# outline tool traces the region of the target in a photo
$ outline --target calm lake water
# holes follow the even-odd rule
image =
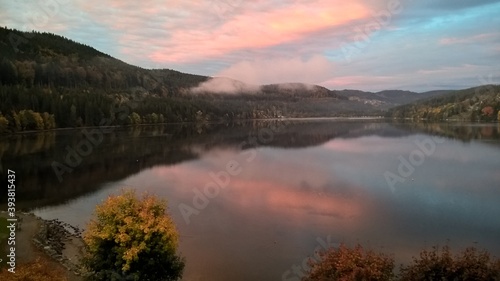
[[[0,137],[0,167],[4,180],[7,169],[15,170],[18,180],[17,205],[47,219],[57,218],[83,228],[92,214],[94,207],[109,195],[119,193],[122,188],[135,188],[139,192],[148,191],[168,200],[170,214],[176,222],[180,235],[180,251],[187,261],[183,280],[297,280],[303,270],[302,263],[318,249],[328,245],[360,243],[368,248],[393,254],[398,264],[407,262],[423,248],[447,244],[458,250],[468,246],[483,248],[500,257],[500,124],[415,124],[393,123],[377,120],[283,120],[279,121],[257,121],[232,124],[143,126],[135,128],[109,129],[105,133],[94,128]],[[56,175],[52,166],[56,162],[67,167]],[[5,209],[5,196],[1,196],[1,207]]]

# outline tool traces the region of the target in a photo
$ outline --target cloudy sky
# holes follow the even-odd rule
[[[434,89],[456,89],[490,83],[500,83],[500,0],[354,0],[350,1],[330,0],[287,1],[279,0],[137,0],[74,0],[16,1],[0,0],[0,25],[23,30],[36,30],[52,32],[91,46],[128,63],[147,68],[168,68],[195,74],[230,77],[254,84],[286,82],[299,82],[319,84],[332,89],[348,88],[366,90],[399,89],[422,91]]]

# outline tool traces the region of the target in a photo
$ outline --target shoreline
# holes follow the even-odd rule
[[[26,212],[16,212],[16,216],[17,220],[16,225],[16,268],[21,267],[27,263],[33,262],[38,258],[44,255],[48,259],[57,264],[65,270],[67,279],[71,281],[76,281],[83,280],[83,276],[85,275],[85,271],[81,268],[79,260],[84,255],[84,243],[81,237],[81,230],[66,223],[56,220],[45,220],[32,213]],[[7,218],[8,214],[4,211],[0,211],[0,218]]]
[[[482,125],[500,123],[500,121],[484,122],[465,120],[453,119],[430,121],[426,119],[420,119],[416,120],[411,118],[396,118],[384,116],[367,116],[346,116],[324,117],[282,117],[264,118],[242,119],[228,120],[210,121],[198,122],[194,121],[186,122],[170,122],[150,124],[123,125],[103,126],[93,126],[73,127],[57,128],[51,129],[22,131],[0,134],[0,137],[8,137],[18,135],[24,135],[40,133],[46,133],[62,131],[67,131],[89,129],[93,129],[97,128],[103,130],[108,130],[123,129],[133,127],[162,126],[166,125],[185,124],[218,124],[230,122],[241,122],[264,121],[303,121],[326,120],[377,120],[400,121],[407,121],[419,123],[421,122],[436,123],[452,123],[450,124],[458,123]]]
[[[103,126],[93,126],[71,127],[57,128],[51,129],[37,130],[21,131],[13,132],[2,134],[0,136],[9,136],[27,134],[41,133],[45,133],[61,131],[66,131],[88,129],[93,129],[97,128],[102,129],[118,129],[134,127],[166,125],[185,124],[218,124],[226,122],[238,122],[265,121],[288,120],[335,120],[360,120],[385,119],[388,117],[380,116],[338,116],[336,117],[285,117],[265,118],[243,119],[211,121],[198,122],[194,121],[184,122],[170,122],[150,124],[121,125]]]

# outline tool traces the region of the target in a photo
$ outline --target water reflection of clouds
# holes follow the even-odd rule
[[[336,218],[349,218],[360,214],[362,207],[351,188],[344,183],[339,182],[339,187],[335,188],[337,183],[332,173],[326,169],[320,169],[308,170],[307,159],[301,156],[302,161],[294,161],[284,155],[273,157],[278,152],[268,149],[260,149],[255,159],[250,163],[240,163],[243,172],[236,176],[231,177],[229,186],[221,190],[217,198],[212,199],[211,204],[229,204],[233,208],[249,211],[264,210],[270,215],[279,215],[298,222],[305,219],[311,220],[310,215],[328,216]],[[189,203],[194,193],[190,189],[197,188],[201,190],[212,179],[208,176],[208,172],[219,172],[230,159],[238,159],[238,154],[226,153],[218,153],[217,158],[200,160],[208,165],[199,165],[181,164],[174,167],[159,167],[154,169],[153,173],[164,178],[164,182],[182,182],[182,186],[175,188],[181,197]]]
[[[375,136],[369,136],[367,137],[362,137],[355,139],[346,139],[340,138],[329,141],[322,145],[321,147],[331,150],[339,152],[352,153],[369,154],[386,153],[392,153],[400,151],[407,151],[408,149],[412,149],[411,143],[402,142],[397,139],[386,138]]]

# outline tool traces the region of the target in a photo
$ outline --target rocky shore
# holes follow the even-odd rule
[[[17,212],[16,215],[17,220],[16,225],[16,251],[17,263],[22,264],[35,261],[40,254],[44,253],[53,260],[55,264],[60,264],[67,272],[67,278],[71,281],[77,281],[82,280],[86,273],[80,265],[80,260],[83,256],[84,252],[84,243],[81,235],[83,230],[58,220],[45,220],[31,213],[21,212]],[[0,217],[7,218],[7,213],[4,211],[0,211]]]
[[[52,220],[45,220],[38,218],[40,220],[41,224],[38,232],[33,239],[34,245],[51,257],[56,260],[69,271],[73,272],[75,275],[80,276],[85,274],[84,270],[81,268],[79,260],[83,256],[84,244],[81,236],[82,230],[78,228],[63,222],[56,219]]]

